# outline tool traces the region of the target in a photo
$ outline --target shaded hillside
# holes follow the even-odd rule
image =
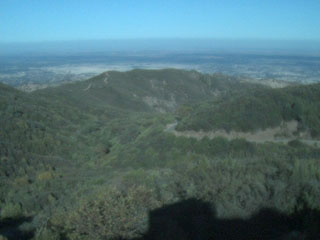
[[[178,111],[178,116],[181,120],[177,126],[177,130],[193,130],[197,131],[202,130],[206,131],[222,129],[229,131],[233,130],[246,132],[278,126],[283,122],[295,120],[299,122],[299,131],[309,131],[312,137],[320,137],[320,117],[319,113],[320,105],[320,84],[312,84],[314,85],[288,87],[281,89],[255,89],[238,93],[210,101],[206,101],[195,105],[181,107]]]
[[[2,104],[0,109],[1,115],[0,133],[1,135],[1,155],[9,159],[12,158],[20,159],[27,154],[35,154],[49,156],[55,155],[66,156],[70,156],[69,149],[75,141],[70,138],[70,134],[74,134],[77,129],[83,128],[88,121],[92,120],[93,116],[80,111],[80,109],[67,105],[58,99],[54,103],[43,97],[35,97],[30,94],[23,93],[12,88],[0,86],[0,101]],[[80,138],[76,140],[77,144],[81,144]],[[16,155],[22,155],[18,158]]]
[[[63,85],[55,88],[50,88],[35,92],[34,95],[46,95],[46,97],[61,98],[69,104],[77,105],[82,107],[93,108],[110,106],[131,111],[148,111],[171,112],[175,110],[180,104],[187,103],[192,103],[208,99],[208,97],[218,96],[236,90],[255,87],[257,85],[240,82],[237,78],[220,75],[206,75],[195,71],[191,71],[171,69],[165,69],[163,70],[135,70],[124,72],[109,71],[99,75],[86,81]]]
[[[73,152],[81,152],[82,147],[86,144],[84,139],[75,135],[71,137],[76,129],[77,125],[84,125],[89,118],[86,114],[80,113],[78,109],[71,108],[70,106],[65,106],[59,101],[53,103],[43,98],[36,98],[30,95],[21,92],[9,87],[0,85],[0,100],[1,104],[0,113],[0,157],[1,163],[0,174],[1,182],[6,184],[1,184],[0,201],[7,207],[2,207],[1,216],[8,217],[12,217],[23,212],[28,213],[33,209],[39,211],[44,205],[48,204],[48,196],[56,198],[56,192],[64,191],[54,184],[55,179],[59,180],[62,169],[68,168],[77,164],[72,159]],[[40,189],[46,185],[48,181],[51,181],[51,186],[47,186],[45,191]],[[36,198],[38,204],[33,206]]]
[[[114,111],[107,107],[101,112],[88,112],[76,106],[66,103],[62,98],[50,99],[44,95],[40,96],[24,93],[6,85],[0,84],[0,159],[1,163],[0,174],[1,183],[0,190],[0,209],[2,209],[0,216],[11,217],[23,213],[28,215],[35,211],[39,211],[57,203],[57,201],[73,188],[94,175],[89,166],[92,159],[98,159],[110,146],[108,135],[103,134],[103,129],[109,127],[108,123],[114,120],[116,115],[118,121],[126,116],[120,110]],[[105,110],[109,114],[104,114]],[[35,200],[38,204],[34,204]]]
[[[149,212],[149,230],[140,238],[136,238],[136,240],[192,240],[200,239],[205,240],[249,240],[247,239],[272,240],[317,239],[320,234],[319,228],[320,226],[320,212],[313,211],[297,212],[296,214],[286,215],[273,209],[262,209],[258,212],[254,214],[247,219],[219,219],[216,214],[213,204],[195,199],[190,199],[172,204]]]

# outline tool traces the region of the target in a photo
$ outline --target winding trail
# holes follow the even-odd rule
[[[316,147],[320,147],[320,140],[315,140],[308,137],[297,137],[293,135],[293,132],[297,130],[298,125],[296,121],[290,121],[292,122],[283,123],[280,127],[270,128],[263,130],[259,130],[253,133],[249,132],[235,132],[237,131],[226,132],[225,130],[207,131],[209,132],[201,131],[195,131],[191,130],[185,131],[177,131],[176,128],[178,122],[167,124],[164,130],[166,132],[171,133],[178,137],[181,136],[189,138],[194,138],[200,140],[207,136],[210,140],[217,137],[223,137],[229,140],[232,140],[242,138],[250,142],[259,143],[273,142],[274,143],[282,143],[286,144],[293,140],[298,140],[308,145]]]
[[[92,84],[90,83],[87,88],[83,89],[83,91],[88,91],[92,86]]]
[[[105,75],[105,77],[103,81],[106,85],[109,83],[109,73],[107,72],[103,75]]]

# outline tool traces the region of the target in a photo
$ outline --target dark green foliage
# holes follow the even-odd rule
[[[293,140],[289,142],[288,145],[295,148],[303,148],[306,146],[298,140]]]

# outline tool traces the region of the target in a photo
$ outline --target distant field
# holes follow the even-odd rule
[[[26,57],[20,56],[0,56],[0,82],[2,82],[26,91],[30,91],[41,88],[74,81],[84,80],[108,70],[112,70],[125,71],[137,68],[148,69],[178,68],[181,69],[192,69],[206,73],[219,73],[250,78],[256,81],[267,80],[306,83],[320,82],[320,57],[312,56],[277,55],[233,53],[212,53],[196,52],[190,53],[168,52],[144,52],[140,53],[126,52],[109,53],[64,55],[58,56],[54,55]]]

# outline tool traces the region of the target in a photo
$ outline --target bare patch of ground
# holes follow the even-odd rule
[[[160,112],[164,113],[168,111],[169,110],[173,110],[176,108],[177,104],[173,95],[172,95],[170,100],[159,99],[159,98],[148,96],[143,97],[142,100],[148,105],[154,109]]]
[[[282,80],[270,79],[245,79],[241,81],[244,82],[255,83],[264,85],[268,86],[272,88],[282,88],[296,84],[294,82],[290,82]]]

